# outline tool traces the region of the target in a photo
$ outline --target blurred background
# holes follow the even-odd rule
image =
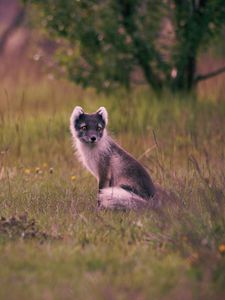
[[[128,89],[145,86],[156,92],[169,91],[174,93],[195,91],[200,99],[220,99],[224,96],[225,38],[225,22],[224,1],[220,0],[208,1],[150,1],[38,1],[0,0],[0,54],[1,58],[0,77],[2,82],[19,80],[23,78],[37,80],[45,79],[51,81],[61,78],[66,78],[77,85],[87,88],[92,87],[99,92],[111,92],[123,88]]]

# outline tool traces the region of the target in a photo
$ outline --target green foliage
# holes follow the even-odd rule
[[[225,19],[225,11],[224,0],[181,1],[177,0],[172,1],[112,0],[99,1],[85,0],[80,1],[66,0],[49,0],[43,1],[32,0],[27,2],[33,3],[42,10],[42,22],[49,33],[51,37],[62,37],[65,42],[58,57],[67,70],[69,78],[73,81],[85,87],[92,86],[100,90],[112,90],[120,85],[129,88],[132,83],[133,74],[140,69],[145,80],[154,90],[158,91],[167,88],[174,90],[189,90],[196,84],[196,59],[201,47],[206,45],[221,29]]]

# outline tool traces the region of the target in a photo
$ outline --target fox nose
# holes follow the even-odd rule
[[[91,142],[95,142],[96,140],[96,136],[92,136],[91,138]]]

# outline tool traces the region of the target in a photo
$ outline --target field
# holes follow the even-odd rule
[[[129,299],[224,299],[225,285],[225,100],[222,96],[206,98],[203,90],[199,99],[166,95],[159,100],[146,89],[138,89],[129,94],[124,92],[116,93],[112,96],[97,95],[93,90],[84,91],[63,81],[31,80],[25,78],[15,83],[8,81],[3,82],[0,92],[0,277],[0,299]],[[154,181],[160,184],[165,189],[174,193],[174,201],[154,211],[139,212],[124,212],[96,211],[97,182],[78,162],[73,152],[68,125],[70,114],[75,105],[80,105],[90,112],[94,111],[100,106],[106,106],[109,112],[109,130],[116,140],[147,167]]]

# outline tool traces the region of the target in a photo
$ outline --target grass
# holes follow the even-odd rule
[[[19,83],[15,85],[6,82],[0,93],[0,215],[6,218],[7,230],[0,230],[0,299],[182,299],[223,299],[225,282],[225,178],[224,174],[225,160],[225,102],[212,99],[197,101],[181,101],[169,95],[159,101],[147,91],[137,90],[130,94],[119,93],[108,97],[96,94],[91,90],[83,91],[65,82],[48,82],[41,80],[37,82]],[[157,211],[136,212],[99,212],[95,211],[97,187],[95,180],[77,161],[73,154],[68,126],[69,116],[74,106],[79,104],[90,112],[105,104],[109,112],[110,122],[110,130],[119,143],[141,161],[148,169],[154,181],[175,194],[174,203],[166,206]],[[34,219],[39,232],[46,232],[50,238],[43,240],[30,236],[25,238],[26,224],[16,231],[11,219],[14,215],[16,219],[25,213],[28,219]]]

